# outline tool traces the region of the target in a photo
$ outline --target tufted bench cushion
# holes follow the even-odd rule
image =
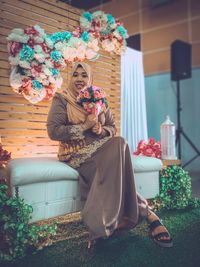
[[[11,185],[16,186],[20,186],[35,183],[42,182],[46,182],[62,180],[78,180],[78,172],[74,169],[68,165],[62,162],[58,161],[58,158],[42,157],[44,158],[20,158],[14,159],[9,161],[8,168],[8,172],[10,179]]]
[[[65,163],[59,162],[57,158],[44,157],[42,158],[19,158],[10,160],[7,168],[8,176],[10,180],[11,188],[13,194],[18,191],[20,197],[24,198],[25,202],[31,204],[34,210],[31,222],[49,218],[68,213],[75,212],[80,210],[80,204],[78,182],[78,172]],[[162,167],[162,163],[159,159],[141,156],[132,156],[131,157],[135,174],[136,190],[146,198],[152,198],[159,194],[159,171]]]

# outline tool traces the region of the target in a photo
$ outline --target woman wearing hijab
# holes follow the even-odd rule
[[[116,231],[120,229],[130,229],[135,227],[143,218],[147,218],[150,226],[151,235],[154,241],[161,246],[166,247],[170,247],[174,244],[167,230],[161,223],[157,215],[149,209],[147,201],[136,192],[131,158],[129,148],[125,140],[121,137],[115,137],[116,130],[114,120],[110,109],[108,108],[97,117],[92,114],[88,114],[77,102],[77,96],[82,89],[92,85],[92,75],[90,66],[84,63],[76,63],[73,68],[71,80],[68,88],[61,93],[56,93],[53,99],[51,107],[48,116],[47,127],[49,138],[59,141],[58,159],[65,162],[79,172],[80,199],[82,208],[82,218],[89,231],[89,237],[88,248],[92,247],[100,238],[111,235]]]

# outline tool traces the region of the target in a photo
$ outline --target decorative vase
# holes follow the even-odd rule
[[[162,123],[160,127],[161,139],[161,158],[164,159],[169,160],[173,160],[177,159],[176,153],[175,142],[175,137],[176,133],[175,129],[175,125],[170,119],[169,114],[167,117],[166,115],[166,120]]]

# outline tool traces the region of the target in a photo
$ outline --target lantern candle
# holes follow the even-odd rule
[[[177,159],[176,153],[175,142],[175,124],[171,121],[169,116],[166,116],[166,120],[162,123],[160,127],[161,137],[161,155],[162,159],[170,160],[174,160]]]

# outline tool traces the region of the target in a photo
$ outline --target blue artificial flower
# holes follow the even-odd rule
[[[53,76],[57,76],[59,73],[59,71],[57,69],[53,68],[51,70]]]
[[[86,42],[90,39],[89,38],[88,32],[84,31],[81,36],[82,40]]]
[[[55,43],[59,41],[65,41],[70,39],[72,35],[71,33],[67,31],[68,32],[57,32],[53,34],[50,36],[49,35],[50,40],[54,42]]]
[[[31,47],[27,45],[23,45],[23,47],[20,52],[20,60],[24,60],[31,61],[34,57],[34,51]]]
[[[85,12],[81,14],[83,15],[82,16],[88,20],[90,23],[92,19],[92,14],[89,12]]]
[[[50,56],[53,61],[58,62],[62,59],[62,55],[60,51],[52,51],[50,55]]]
[[[115,23],[115,19],[114,18],[111,14],[107,14],[108,25],[109,24],[114,24]]]
[[[32,85],[34,90],[42,90],[43,89],[43,85],[38,81],[36,80],[32,80]]]
[[[119,26],[118,25],[117,30],[122,37],[126,38],[127,36],[127,31],[123,26]]]

